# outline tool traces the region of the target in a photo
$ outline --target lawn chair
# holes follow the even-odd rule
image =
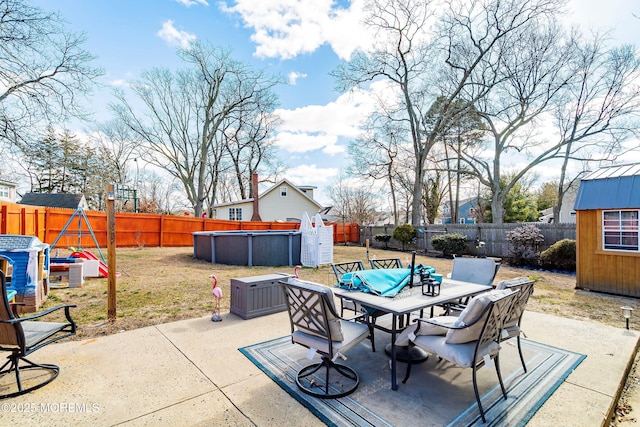
[[[385,268],[402,268],[402,264],[400,258],[386,258],[382,259],[371,259],[370,264],[372,269]]]
[[[492,360],[494,364],[503,396],[506,400],[507,394],[502,379],[499,362],[499,353],[502,327],[517,300],[519,291],[512,292],[508,290],[494,290],[472,298],[469,304],[459,317],[452,322],[451,316],[417,319],[418,324],[417,328],[409,337],[410,346],[414,345],[428,352],[459,366],[472,368],[472,377],[474,390],[477,403],[483,422],[486,422],[485,415],[481,402],[477,382],[477,370]],[[412,363],[410,359],[403,383],[407,381],[410,375]]]
[[[503,329],[501,336],[501,341],[507,340],[513,338],[517,338],[517,345],[520,358],[524,372],[528,372],[523,355],[521,345],[521,335],[524,335],[521,329],[521,320],[527,305],[529,297],[533,294],[535,281],[525,277],[519,277],[514,279],[502,281],[496,286],[496,289],[503,289],[518,290],[517,301],[512,305],[512,310],[508,315],[504,322]]]
[[[55,307],[40,313],[25,317],[17,318],[7,300],[6,281],[4,273],[0,270],[0,277],[2,292],[0,307],[0,351],[9,352],[8,360],[0,369],[0,378],[14,373],[16,381],[16,389],[0,395],[0,399],[18,396],[40,388],[54,380],[59,374],[59,367],[51,364],[38,364],[30,361],[25,357],[46,345],[76,334],[76,323],[71,319],[69,309],[75,305],[64,305]],[[34,321],[64,308],[66,322],[58,322]],[[24,381],[21,377],[21,372],[28,370],[42,370],[49,375],[33,375]],[[30,384],[25,387],[24,382]]]
[[[493,284],[494,279],[500,266],[500,263],[496,263],[493,259],[489,258],[456,257],[453,261],[452,271],[450,277],[451,279],[456,280],[490,286]]]
[[[452,271],[449,276],[452,280],[456,280],[478,284],[487,286],[487,290],[490,290],[500,265],[490,258],[455,257],[453,261]],[[470,299],[466,298],[458,301],[444,304],[442,307],[448,316],[453,311],[462,311],[468,303]]]
[[[291,336],[292,342],[313,350],[321,355],[321,362],[304,367],[296,374],[296,383],[302,392],[322,399],[343,397],[355,391],[359,383],[359,378],[355,370],[343,364],[335,363],[337,358],[369,336],[369,329],[366,324],[352,321],[346,321],[337,314],[334,304],[334,298],[331,288],[311,282],[291,278],[280,283],[284,292],[291,325]],[[323,371],[324,375],[313,375]]]

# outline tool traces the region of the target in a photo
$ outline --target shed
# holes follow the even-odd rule
[[[574,208],[576,212],[576,242],[577,246],[576,287],[590,290],[635,297],[640,297],[640,248],[639,243],[640,229],[639,225],[640,209],[640,163],[635,163],[602,168],[588,174],[581,180]]]

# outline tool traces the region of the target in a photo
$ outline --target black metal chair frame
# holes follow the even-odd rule
[[[516,300],[512,306],[504,322],[505,325],[515,322],[518,328],[519,333],[516,337],[519,356],[525,373],[528,372],[522,351],[521,342],[521,321],[529,299],[533,292],[535,281],[527,278],[522,278],[512,284],[507,284],[505,288],[518,291]],[[501,336],[501,340],[505,341],[514,337],[513,336],[505,337]]]
[[[519,292],[517,290],[509,295],[496,300],[489,303],[477,320],[472,324],[461,327],[447,326],[443,326],[449,329],[465,329],[479,322],[484,322],[480,333],[475,343],[474,356],[472,366],[472,380],[476,400],[483,422],[487,422],[479,394],[477,382],[477,370],[485,365],[485,358],[480,354],[480,350],[492,341],[498,343],[501,341],[502,327],[505,321],[513,310],[513,306],[517,303],[517,299]],[[499,350],[489,356],[494,362],[499,383],[504,399],[507,400],[507,395],[502,378],[499,361]],[[420,324],[425,323],[429,323],[441,326],[436,319],[423,318],[415,320]],[[410,375],[412,365],[411,360],[409,360],[405,377],[402,382],[406,383]],[[416,346],[411,341],[409,346]],[[458,345],[456,344],[444,344],[447,345]],[[420,326],[418,326],[417,334]]]
[[[328,345],[328,353],[315,348],[321,357],[321,361],[302,368],[296,375],[296,383],[301,391],[312,396],[324,399],[339,398],[350,394],[356,390],[359,384],[359,377],[355,370],[343,364],[334,362],[334,341],[329,324],[329,314],[341,320],[350,321],[355,319],[346,319],[340,316],[335,312],[333,302],[328,301],[327,294],[313,291],[299,286],[294,283],[281,281],[280,284],[283,290],[289,315],[293,343],[309,347],[299,342],[294,341],[293,334],[296,330],[302,328],[313,331],[315,335],[326,340]],[[330,393],[330,384],[329,377],[332,369],[353,382],[352,386],[334,393]],[[308,388],[302,381],[322,369],[326,370],[325,375],[324,387],[319,387],[315,384]]]
[[[375,352],[375,346],[374,329],[378,329],[388,333],[392,333],[390,329],[380,326],[376,324],[377,318],[388,313],[379,310],[369,311],[364,306],[366,316],[361,319],[369,325],[370,331],[370,338],[372,345],[372,351]],[[352,261],[335,264],[332,264],[332,268],[338,282],[340,281],[343,274],[356,271],[365,270],[364,262],[360,261]],[[344,316],[345,309],[353,310],[356,314],[362,314],[357,309],[357,304],[353,301],[344,297],[341,301],[341,316]],[[345,308],[345,304],[345,303],[349,304],[350,308]]]
[[[58,375],[60,370],[58,366],[50,364],[40,364],[29,361],[26,356],[47,345],[76,334],[76,323],[72,320],[69,310],[76,305],[61,305],[33,315],[22,317],[17,317],[7,299],[6,282],[4,272],[0,271],[2,293],[0,305],[0,351],[10,352],[7,362],[0,368],[0,376],[15,374],[17,391],[0,395],[0,399],[18,396],[32,391],[42,387],[54,380]],[[21,370],[36,369],[49,371],[50,376],[44,380],[28,388],[23,388],[20,375]],[[66,322],[52,322],[34,321],[64,308]]]
[[[385,258],[381,259],[371,259],[370,264],[372,269],[387,268],[402,268],[402,264],[400,258]]]

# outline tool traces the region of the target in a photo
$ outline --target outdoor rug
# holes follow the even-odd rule
[[[524,426],[548,398],[586,356],[525,339],[521,341],[529,373],[523,372],[514,339],[504,343],[500,356],[501,369],[508,396],[507,401],[503,398],[494,368],[483,367],[478,372],[478,384],[488,423],[482,423],[474,395],[470,368],[461,368],[432,356],[425,362],[413,366],[411,376],[405,385],[401,383],[407,364],[398,362],[398,391],[391,390],[390,360],[383,350],[384,344],[390,342],[390,335],[376,331],[376,353],[372,352],[367,340],[347,353],[348,360],[341,362],[355,369],[360,377],[360,384],[357,390],[349,396],[337,399],[318,399],[300,392],[295,382],[296,373],[301,367],[313,363],[306,358],[308,350],[292,343],[288,336],[238,349],[280,386],[329,426],[450,426],[497,425]],[[317,354],[313,362],[320,360]]]

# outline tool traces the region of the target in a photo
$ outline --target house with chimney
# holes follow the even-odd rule
[[[237,201],[217,204],[213,206],[216,219],[222,219],[240,221],[276,221],[299,222],[304,212],[308,213],[310,217],[323,210],[323,206],[313,199],[313,190],[317,187],[309,186],[297,186],[287,179],[283,179],[261,194],[258,193],[257,184],[257,177],[255,173],[252,179],[252,194],[259,194],[257,198],[255,197]]]

